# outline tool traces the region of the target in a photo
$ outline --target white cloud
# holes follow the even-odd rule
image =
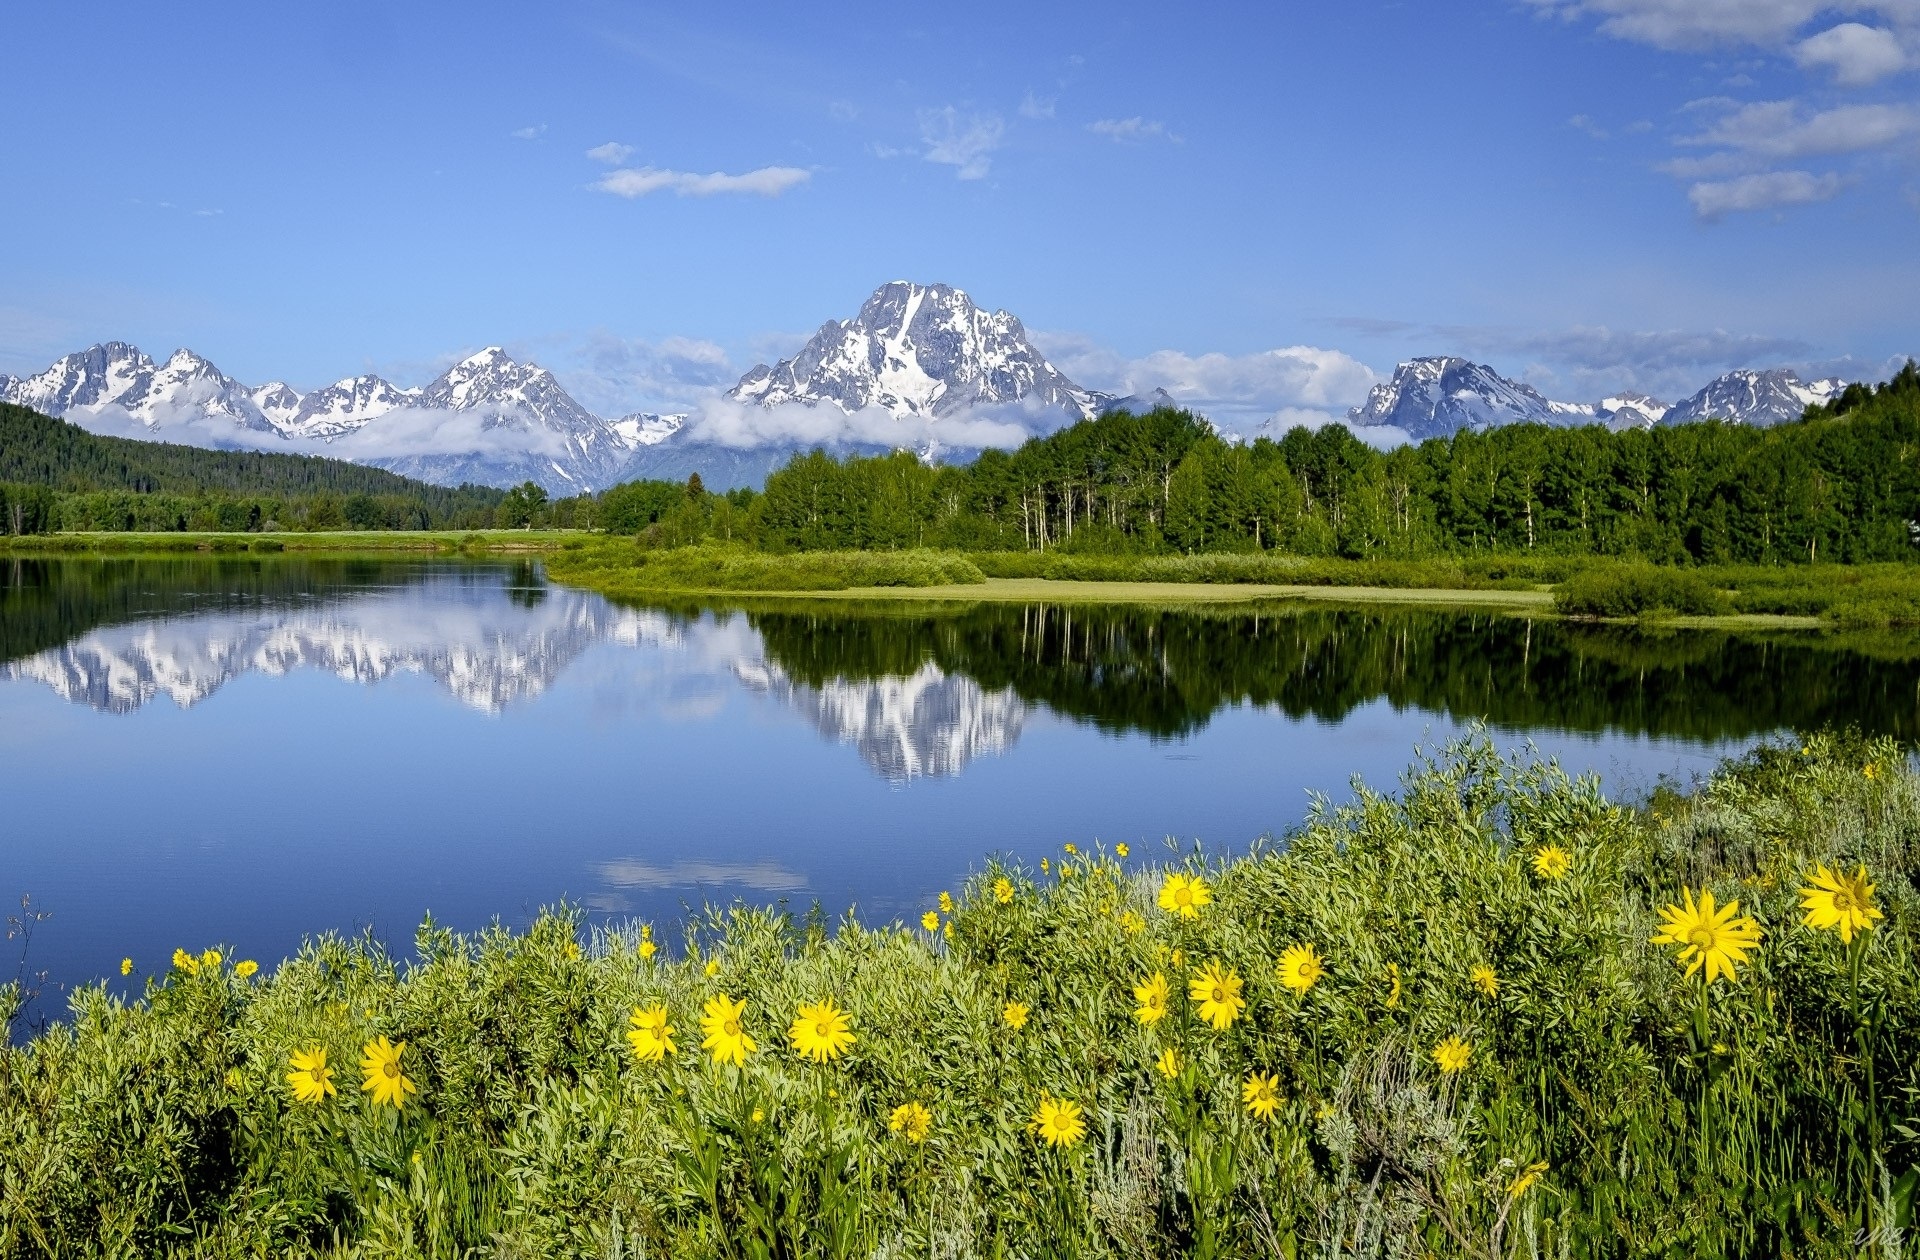
[[[1795,58],[1802,66],[1830,69],[1837,83],[1847,86],[1862,86],[1906,68],[1907,57],[1898,40],[1890,31],[1847,21],[1800,42],[1794,49]]]
[[[1596,140],[1605,140],[1609,138],[1609,133],[1591,118],[1584,114],[1578,114],[1571,117],[1568,121],[1569,125]]]
[[[1004,120],[997,114],[965,114],[952,105],[935,110],[923,110],[918,114],[925,161],[956,166],[958,179],[969,180],[984,178],[990,171],[991,154],[1002,144],[1005,130]]]
[[[878,406],[847,414],[834,404],[809,405],[793,403],[770,407],[741,403],[718,393],[704,398],[689,417],[684,431],[689,439],[737,448],[752,448],[770,445],[833,446],[851,445],[924,448],[928,446],[970,450],[1017,447],[1037,431],[1059,426],[1059,415],[1016,406],[933,419],[897,417]]]
[[[1695,183],[1688,191],[1688,197],[1700,218],[1712,220],[1732,212],[1748,211],[1825,201],[1836,195],[1842,186],[1841,178],[1832,172],[1817,176],[1807,171],[1790,170],[1755,173],[1724,181]]]
[[[547,130],[547,124],[541,124],[519,128],[508,133],[510,138],[530,141],[539,139]]]
[[[1041,98],[1029,89],[1024,96],[1018,110],[1020,116],[1034,120],[1052,120],[1056,115],[1056,97]]]
[[[1378,378],[1369,367],[1341,351],[1308,346],[1295,346],[1240,355],[1212,352],[1195,355],[1176,350],[1161,350],[1130,359],[1079,335],[1034,332],[1033,341],[1056,367],[1082,386],[1120,395],[1146,395],[1163,388],[1177,401],[1229,425],[1243,426],[1287,407],[1338,412],[1361,401]]]
[[[701,174],[649,167],[613,170],[591,185],[596,189],[631,199],[642,197],[658,191],[671,191],[677,195],[701,197],[725,194],[742,194],[775,197],[811,179],[811,172],[800,167],[769,166],[738,174],[717,173]]]
[[[845,100],[836,100],[829,103],[828,110],[829,116],[836,121],[849,122],[858,118],[860,112],[858,106],[853,102]]]
[[[612,166],[617,166],[625,162],[635,151],[632,146],[610,141],[586,151],[585,156],[592,160]]]
[[[538,353],[573,397],[593,413],[613,418],[638,411],[665,412],[686,411],[711,391],[732,384],[739,374],[723,347],[706,340],[674,336],[656,342],[598,331],[582,337],[571,335],[543,339]]]
[[[1135,117],[1121,119],[1101,119],[1089,124],[1086,130],[1116,142],[1135,142],[1153,139],[1165,139],[1175,143],[1182,142],[1182,137],[1170,131],[1163,122]]]
[[[1832,0],[1529,0],[1541,12],[1570,20],[1590,16],[1600,19],[1600,30],[1610,35],[1674,51],[1740,44],[1779,47],[1820,13],[1834,7]],[[1853,10],[1894,14],[1913,14],[1912,0],[1882,0],[1878,3],[1855,3],[1844,6]]]
[[[1732,110],[1703,132],[1680,139],[1682,145],[1721,146],[1774,158],[1795,158],[1813,155],[1847,153],[1883,147],[1920,129],[1920,117],[1906,107],[1880,104],[1841,106],[1803,117],[1796,100],[1753,102]]]

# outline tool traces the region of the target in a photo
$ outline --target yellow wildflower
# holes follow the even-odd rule
[[[416,1084],[403,1074],[401,1059],[407,1043],[392,1044],[383,1035],[364,1044],[361,1065],[363,1076],[362,1091],[372,1093],[374,1105],[390,1105],[398,1109],[404,1108],[406,1095],[417,1093]]]
[[[1014,884],[1007,878],[1003,876],[996,879],[993,885],[993,892],[996,899],[1000,904],[1009,904],[1013,901],[1015,893]]]
[[[932,1117],[928,1108],[916,1101],[901,1104],[893,1110],[889,1119],[889,1131],[903,1135],[911,1142],[917,1144],[923,1142],[929,1134],[932,1126]]]
[[[582,956],[581,948],[577,941],[568,940],[563,947],[563,955],[569,961],[578,961]]]
[[[1016,1001],[1007,1003],[1004,1007],[1002,1014],[1003,1020],[1008,1026],[1016,1030],[1023,1029],[1029,1019],[1030,1009],[1026,1004]]]
[[[133,969],[133,960],[129,957],[124,957],[120,965],[120,973],[123,977],[129,975]]]
[[[712,978],[717,977],[720,971],[720,965],[717,959],[712,959],[705,964],[704,973],[707,978]]]
[[[1284,986],[1303,997],[1324,974],[1324,961],[1310,944],[1296,944],[1284,951],[1278,966],[1278,975]]]
[[[1549,880],[1557,880],[1564,877],[1571,869],[1572,859],[1567,850],[1557,845],[1548,845],[1539,849],[1532,855],[1530,862],[1533,870],[1538,877]]]
[[[1072,855],[1077,854],[1078,850],[1074,843],[1068,842],[1063,845],[1063,849],[1067,854]]]
[[[1277,1074],[1264,1075],[1256,1071],[1250,1075],[1243,1084],[1242,1091],[1243,1102],[1250,1114],[1261,1120],[1271,1120],[1281,1103]]]
[[[172,963],[175,968],[190,976],[197,974],[200,968],[199,958],[177,947],[172,956]]]
[[[1816,929],[1834,928],[1845,944],[1851,944],[1855,933],[1870,930],[1874,921],[1885,917],[1872,900],[1877,886],[1870,882],[1864,864],[1860,865],[1855,875],[1849,877],[1841,867],[1831,871],[1822,864],[1817,866],[1809,884],[1800,889],[1806,925]]]
[[[1199,911],[1211,902],[1211,892],[1202,878],[1181,873],[1171,873],[1166,876],[1158,896],[1158,904],[1160,908],[1185,918],[1196,918]]]
[[[1457,1036],[1449,1036],[1434,1047],[1431,1053],[1432,1059],[1442,1072],[1448,1074],[1458,1073],[1466,1068],[1471,1060],[1472,1050],[1471,1043]]]
[[[1687,964],[1686,976],[1691,977],[1704,966],[1709,984],[1721,975],[1734,979],[1736,966],[1745,961],[1745,954],[1758,946],[1762,933],[1759,924],[1750,917],[1736,917],[1740,903],[1732,901],[1717,909],[1712,892],[1703,890],[1697,904],[1690,889],[1683,889],[1685,907],[1670,905],[1662,909],[1663,931],[1652,938],[1654,943],[1680,946],[1679,961]]]
[[[822,1064],[843,1054],[857,1040],[850,1030],[850,1014],[836,1007],[832,999],[828,998],[816,1004],[799,1006],[797,1017],[789,1027],[789,1037],[794,1049],[802,1055]]]
[[[223,961],[222,953],[216,949],[209,948],[202,953],[199,960],[202,967],[211,970],[217,969]]]
[[[745,1001],[733,1002],[722,993],[708,1000],[704,1005],[701,1026],[704,1035],[702,1049],[710,1051],[715,1063],[731,1062],[737,1067],[743,1066],[747,1055],[757,1050],[757,1045],[744,1029],[742,1021],[745,1009]]]
[[[756,1124],[762,1123],[765,1118],[765,1113],[761,1108],[755,1107],[751,1113],[750,1122]]]
[[[1085,1135],[1086,1127],[1081,1107],[1071,1100],[1055,1099],[1043,1094],[1038,1107],[1029,1125],[1029,1129],[1049,1145],[1061,1147],[1071,1147]]]
[[[940,924],[940,917],[937,911],[929,910],[922,915],[921,922],[923,929],[931,933],[937,930]]]
[[[1508,1188],[1508,1197],[1516,1199],[1538,1182],[1550,1166],[1546,1161],[1538,1161],[1527,1166]]]
[[[669,1011],[663,1002],[647,1007],[634,1006],[630,1015],[630,1030],[625,1034],[636,1059],[641,1062],[661,1062],[666,1055],[678,1052],[672,1037],[675,1031],[669,1020]]]
[[[1129,856],[1130,848],[1125,842],[1115,844],[1114,851],[1117,857],[1124,859]]]
[[[1389,989],[1385,1002],[1386,1008],[1390,1010],[1397,1009],[1403,993],[1401,974],[1397,964],[1388,963]]]
[[[643,960],[650,960],[657,951],[657,945],[650,939],[643,939],[637,949],[639,957]]]
[[[1169,1046],[1163,1050],[1156,1061],[1155,1068],[1164,1077],[1170,1080],[1177,1076],[1182,1069],[1182,1062],[1178,1052]]]
[[[1490,997],[1497,995],[1500,983],[1496,973],[1492,967],[1486,964],[1477,964],[1470,970],[1470,981],[1484,994]]]
[[[1219,1031],[1227,1029],[1247,1003],[1240,995],[1244,983],[1239,976],[1216,961],[1211,963],[1189,981],[1189,998],[1199,1005],[1199,1016]]]
[[[1133,992],[1137,1003],[1135,1014],[1139,1024],[1150,1026],[1160,1021],[1167,1013],[1169,997],[1169,986],[1164,973],[1156,971],[1143,982],[1134,986]]]
[[[244,960],[235,966],[234,975],[241,979],[247,979],[258,972],[258,964],[253,960]]]
[[[954,928],[952,920],[948,919],[942,926],[942,935],[946,940],[951,941],[954,933]]]
[[[1144,919],[1136,912],[1130,910],[1119,913],[1118,921],[1123,931],[1129,935],[1136,935],[1145,929]]]
[[[938,903],[940,911],[945,914],[952,915],[955,904],[950,892],[943,890],[938,897]]]
[[[293,1090],[297,1102],[304,1103],[318,1103],[336,1094],[332,1071],[327,1065],[327,1051],[318,1045],[292,1052],[290,1056],[290,1070],[285,1078]]]

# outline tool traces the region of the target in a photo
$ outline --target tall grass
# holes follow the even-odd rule
[[[1897,1248],[1914,1189],[1913,1095],[1920,1020],[1915,891],[1920,782],[1893,745],[1824,737],[1754,753],[1687,797],[1663,791],[1644,812],[1607,801],[1595,784],[1467,742],[1415,767],[1395,797],[1369,793],[1236,860],[1061,852],[1041,871],[989,862],[930,931],[741,908],[709,914],[657,955],[642,924],[588,932],[572,910],[544,915],[530,930],[462,936],[427,924],[404,960],[368,940],[319,939],[268,975],[241,979],[229,959],[154,969],[138,1001],[86,987],[72,998],[72,1020],[0,1055],[0,1256],[195,1255],[834,1257],[1460,1255],[1855,1256],[1859,1237]],[[1703,990],[1651,936],[1683,886],[1738,900],[1766,934],[1735,980]],[[1795,891],[1816,863],[1866,864],[1885,914],[1857,953],[1801,923]],[[852,1012],[857,1041],[847,1057],[820,1066],[794,1054],[784,1034],[799,1005],[825,998]],[[359,1047],[377,1033],[401,1042],[419,1097],[401,1113],[374,1108],[357,1088]],[[701,1053],[698,1013],[716,993],[744,999],[757,1051],[737,1070]],[[1201,1021],[1186,984],[1210,963],[1241,978],[1248,1007],[1222,1031]],[[672,1014],[678,1053],[638,1062],[623,1041],[630,1010],[660,1001]],[[285,1082],[290,1052],[318,1045],[339,1071],[339,1097],[297,1104]],[[1043,1095],[1084,1108],[1085,1140],[1050,1148],[1029,1127]],[[1203,877],[1214,899],[1190,919],[1161,909],[1157,895],[1168,872]],[[1275,962],[1293,944],[1313,944],[1328,970],[1304,995],[1281,984]],[[1150,1027],[1136,1020],[1134,986],[1156,971],[1172,982],[1169,1015]],[[1283,1101],[1271,1121],[1250,1114],[1241,1091],[1252,1072],[1276,1074]],[[1471,1043],[1467,1069],[1444,1075],[1431,1053],[1448,1036]],[[888,1125],[906,1102],[932,1113],[924,1143]],[[1564,878],[1541,878],[1530,860],[1551,843],[1572,857]],[[1031,1008],[1018,1029],[1002,1013],[1009,1001]]]
[[[985,580],[978,568],[963,555],[922,550],[892,551],[809,552],[776,555],[715,543],[668,549],[647,549],[622,541],[564,548],[548,560],[548,572],[558,580],[584,585],[609,595],[643,595],[666,591],[738,591],[761,592],[837,590],[859,587],[908,587],[979,583]]]

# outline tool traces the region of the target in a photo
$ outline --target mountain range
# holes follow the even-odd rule
[[[101,433],[219,448],[254,448],[330,455],[442,484],[512,485],[532,479],[556,493],[577,493],[643,477],[683,480],[696,470],[712,489],[757,484],[796,452],[820,445],[840,453],[912,449],[931,459],[961,454],[1120,409],[1142,411],[1176,402],[1163,387],[1122,398],[1077,386],[1036,350],[1018,318],[1003,310],[987,312],[956,287],[896,281],[877,288],[853,318],[825,323],[792,358],[750,368],[732,388],[688,414],[636,413],[605,419],[580,406],[551,372],[490,346],[459,361],[425,386],[405,389],[374,375],[359,375],[304,393],[281,381],[248,387],[186,348],[159,363],[126,342],[96,344],[23,379],[0,374],[0,397]],[[1639,428],[1716,417],[1749,424],[1777,424],[1838,393],[1840,380],[1803,381],[1789,369],[1731,371],[1677,405],[1627,393],[1590,403],[1561,403],[1466,358],[1435,357],[1405,362],[1347,415],[1350,428],[1420,439],[1518,422]]]
[[[1385,426],[1403,431],[1413,441],[1517,423],[1538,423],[1561,426],[1604,424],[1615,431],[1718,418],[1762,427],[1799,418],[1809,404],[1824,403],[1842,390],[1846,382],[1833,378],[1806,382],[1790,369],[1735,370],[1715,379],[1697,393],[1677,404],[1664,403],[1639,393],[1627,393],[1581,404],[1552,401],[1530,386],[1501,376],[1493,368],[1456,357],[1427,357],[1400,364],[1390,379],[1373,387],[1364,403],[1350,411],[1346,422],[1357,431]]]

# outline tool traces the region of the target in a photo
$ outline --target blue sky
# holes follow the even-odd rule
[[[306,388],[367,369],[416,385],[463,352],[494,343],[545,364],[596,411],[673,407],[796,345],[889,278],[944,281],[1018,315],[1068,375],[1095,388],[1155,386],[1244,415],[1345,410],[1370,376],[1415,353],[1465,353],[1575,402],[1634,387],[1675,398],[1729,367],[1785,364],[1871,375],[1920,344],[1920,2],[1871,0],[1838,8],[1794,0],[1462,0],[1213,6],[394,4],[93,4],[12,8],[0,154],[14,185],[0,207],[0,370],[23,374],[94,340],[127,339],[158,355],[188,345],[250,384],[277,377]]]

